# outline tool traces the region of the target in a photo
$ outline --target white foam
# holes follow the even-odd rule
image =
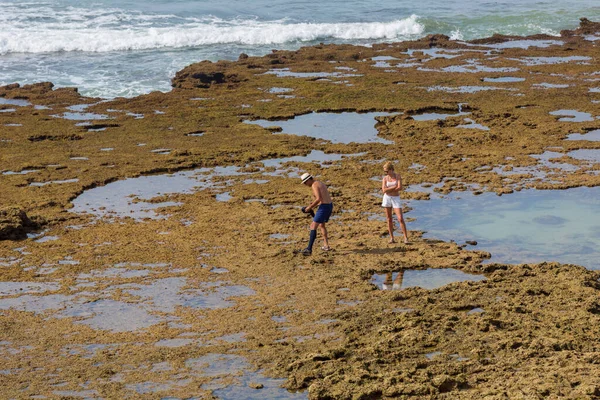
[[[43,6],[24,8],[0,3],[0,25],[4,26],[0,32],[0,54],[15,53],[43,53],[76,51],[99,52],[193,47],[220,44],[263,45],[331,39],[344,40],[395,40],[421,35],[424,30],[416,15],[388,22],[314,23],[291,23],[285,19],[268,21],[260,21],[256,19],[237,19],[225,20],[217,17],[195,18],[184,18],[171,15],[151,15],[115,9],[104,9],[96,10],[70,7],[58,10]],[[38,15],[49,16],[40,22]]]

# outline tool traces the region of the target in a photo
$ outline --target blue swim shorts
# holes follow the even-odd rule
[[[315,222],[320,223],[324,223],[328,222],[333,210],[333,205],[334,204],[331,203],[327,204],[320,204],[318,208],[315,216],[313,220]]]

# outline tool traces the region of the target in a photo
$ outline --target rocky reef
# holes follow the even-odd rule
[[[585,139],[598,129],[600,24],[582,18],[580,28],[555,36],[513,37],[499,35],[470,42],[453,41],[442,35],[369,47],[324,44],[292,51],[275,51],[263,57],[240,56],[237,61],[199,62],[176,73],[171,92],[108,100],[83,97],[74,88],[56,88],[50,83],[0,86],[0,200],[0,305],[1,393],[10,398],[98,397],[103,398],[208,398],[220,396],[333,399],[414,398],[431,399],[600,398],[600,274],[596,270],[557,262],[506,264],[491,262],[485,247],[428,238],[412,226],[410,207],[405,208],[410,244],[387,244],[385,223],[372,216],[382,215],[378,195],[382,161],[393,160],[405,186],[419,188],[402,193],[404,200],[429,198],[433,194],[469,192],[511,196],[526,189],[553,190],[600,186],[599,141]],[[300,171],[309,171],[328,184],[337,210],[329,228],[333,250],[304,258],[293,252],[306,244],[308,219],[298,210],[311,196],[298,179]],[[428,289],[401,286],[409,271],[450,271],[479,277]],[[343,140],[357,123],[344,124],[340,136],[332,136],[345,116],[367,116],[376,130],[368,139]],[[319,116],[335,120],[323,133],[307,134],[321,122],[283,128],[284,122]],[[386,275],[386,286],[403,290],[379,290],[373,276]]]

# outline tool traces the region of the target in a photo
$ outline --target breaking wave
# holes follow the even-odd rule
[[[287,20],[261,21],[254,19],[238,19],[226,20],[215,17],[197,18],[184,18],[173,15],[152,15],[128,12],[116,9],[93,10],[68,7],[61,11],[36,9],[35,14],[50,14],[52,18],[39,20],[31,9],[6,8],[0,3],[0,25],[4,26],[0,33],[0,54],[17,53],[44,53],[77,51],[94,52],[103,52],[208,46],[212,45],[235,44],[252,46],[334,40],[350,41],[366,41],[404,40],[422,35],[424,28],[416,15],[388,22],[314,23],[293,23]]]

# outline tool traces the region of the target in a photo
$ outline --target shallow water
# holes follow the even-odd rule
[[[520,82],[525,81],[525,78],[515,77],[498,77],[494,78],[488,77],[484,77],[483,80],[485,82],[497,82],[501,83]]]
[[[266,378],[260,371],[252,371],[249,363],[243,357],[232,354],[217,354],[211,353],[199,358],[186,360],[186,365],[194,371],[198,371],[202,376],[215,377],[234,377],[234,384],[227,383],[216,380],[208,384],[203,385],[203,389],[213,390],[213,394],[220,399],[227,400],[242,400],[291,399],[296,400],[309,398],[307,392],[292,393],[280,387],[285,381],[285,379]],[[249,386],[252,384],[259,384],[263,386],[260,390],[254,389]]]
[[[568,156],[579,160],[589,161],[595,163],[600,163],[600,149],[581,149],[575,150],[567,153]]]
[[[562,116],[557,120],[564,122],[589,122],[595,120],[590,113],[577,111],[578,110],[572,110],[562,109],[560,110],[553,111],[549,114],[556,116]]]
[[[213,182],[215,177],[246,175],[235,166],[206,168],[167,174],[145,176],[125,179],[87,190],[72,201],[74,207],[69,211],[77,213],[86,213],[99,217],[128,217],[139,221],[145,218],[156,219],[166,218],[156,213],[156,209],[180,205],[180,203],[169,201],[155,203],[147,201],[160,196],[179,193],[184,194],[208,188],[222,189],[228,186],[227,182]],[[296,156],[284,158],[261,160],[265,168],[274,168],[274,171],[265,171],[263,167],[258,170],[264,175],[298,175],[298,168],[292,167],[285,167],[285,163],[302,162],[310,163],[317,162],[322,167],[327,167],[346,157],[358,156],[362,154],[346,154],[326,153],[315,150],[304,156]],[[218,201],[228,201],[232,197],[228,191],[216,195]],[[260,179],[247,179],[244,184],[261,184],[269,181]]]
[[[456,126],[457,128],[476,129],[487,131],[491,130],[490,129],[490,128],[481,124],[477,123],[473,120],[466,117],[464,121],[468,123]]]
[[[590,269],[600,269],[600,188],[583,188],[555,191],[526,190],[507,195],[499,196],[493,193],[486,193],[476,196],[469,192],[464,192],[447,196],[432,196],[430,201],[413,200],[408,204],[414,209],[406,215],[417,220],[408,224],[408,229],[424,230],[426,238],[433,238],[463,243],[467,240],[476,240],[478,244],[477,249],[488,251],[492,254],[491,262],[512,263],[520,263],[552,261],[582,265]]]
[[[412,287],[419,287],[430,290],[438,288],[447,285],[451,283],[469,281],[479,281],[487,279],[483,275],[469,274],[452,268],[434,269],[429,269],[423,270],[407,270],[398,272],[383,274],[374,274],[371,280],[379,289],[386,290],[400,290]]]
[[[471,113],[465,112],[459,112],[457,113],[452,114],[442,113],[428,113],[416,114],[411,116],[413,120],[420,121],[424,121],[443,120],[449,117],[457,116],[462,115],[467,115]]]
[[[539,65],[543,65],[558,64],[567,63],[575,61],[579,63],[584,63],[591,60],[591,57],[581,56],[567,56],[565,57],[524,57],[516,60],[521,62],[529,66]]]
[[[389,116],[394,114],[383,112],[357,113],[349,112],[344,112],[340,113],[312,113],[299,116],[288,120],[280,121],[257,120],[244,122],[259,125],[263,127],[278,126],[283,129],[282,133],[286,134],[303,135],[331,141],[333,143],[380,143],[391,144],[391,141],[378,137],[378,132],[375,126],[377,122],[374,117],[383,116]]]
[[[577,140],[596,141],[600,141],[600,129],[598,129],[582,134],[580,134],[576,133],[568,135],[568,137],[564,140]]]

